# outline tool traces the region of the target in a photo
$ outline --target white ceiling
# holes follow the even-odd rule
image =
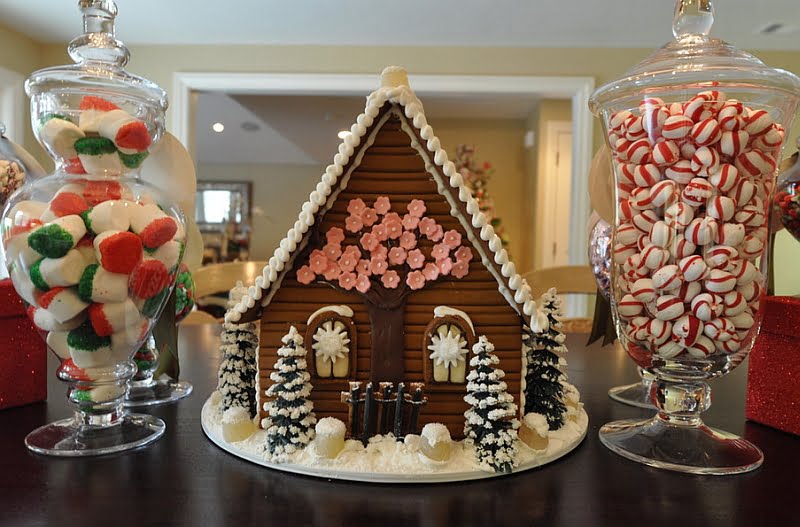
[[[118,38],[131,44],[253,44],[388,45],[443,45],[549,47],[656,47],[669,40],[674,0],[403,0],[398,2],[375,0],[239,0],[226,2],[203,0],[119,0]],[[715,2],[717,13],[714,34],[745,49],[777,49],[800,50],[800,3],[796,0],[721,0]],[[82,29],[76,0],[1,0],[0,21],[40,40],[63,43]],[[785,24],[785,33],[759,34],[761,28],[775,22]]]

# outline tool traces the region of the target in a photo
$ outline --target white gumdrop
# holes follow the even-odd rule
[[[493,235],[494,235],[494,231],[490,224],[485,224],[481,229],[480,235],[482,240],[486,241],[490,240]]]
[[[424,140],[429,140],[432,136],[433,138],[433,130],[431,126],[430,125],[426,125],[420,129],[420,137]]]
[[[464,202],[468,201],[472,196],[471,191],[465,186],[460,186],[459,189],[459,199]]]
[[[438,151],[440,148],[440,142],[438,138],[434,136],[427,140],[427,147],[429,151],[434,152]]]
[[[440,166],[444,164],[448,161],[448,157],[446,152],[445,151],[440,149],[436,151],[434,158],[436,164]]]
[[[501,269],[501,273],[507,278],[508,278],[516,274],[515,264],[511,261],[507,261],[502,265]]]

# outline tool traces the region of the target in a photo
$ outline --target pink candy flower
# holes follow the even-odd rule
[[[379,245],[377,248],[370,252],[371,257],[379,257],[385,259],[387,259],[388,255],[388,251],[387,247],[383,245]]]
[[[379,245],[379,241],[375,235],[371,233],[364,233],[360,239],[360,243],[361,247],[368,251],[372,251]]]
[[[312,282],[316,277],[315,273],[311,269],[308,265],[303,265],[297,272],[297,280],[302,284],[306,285]]]
[[[426,210],[426,206],[423,200],[415,199],[408,204],[407,209],[410,215],[419,218],[424,214]]]
[[[402,224],[405,230],[410,231],[416,229],[419,223],[419,218],[416,217],[409,214],[405,214],[402,220]]]
[[[424,276],[427,281],[432,281],[436,280],[439,276],[440,272],[438,266],[434,263],[429,263],[425,265],[425,266],[422,272]]]
[[[362,229],[364,225],[360,216],[356,215],[349,215],[345,220],[345,228],[350,232],[356,233]]]
[[[356,267],[356,272],[360,275],[365,275],[369,276],[371,274],[370,269],[370,261],[366,259],[360,259]]]
[[[358,257],[353,255],[351,251],[346,250],[342,255],[338,261],[339,266],[343,272],[350,272],[354,271],[358,262]]]
[[[339,227],[332,227],[327,231],[326,235],[326,239],[328,243],[339,244],[345,239],[345,235],[343,230]]]
[[[323,274],[324,278],[329,281],[337,279],[342,273],[341,268],[334,262],[329,262],[329,263]]]
[[[443,238],[444,234],[442,226],[437,224],[431,232],[427,236],[431,241],[438,242]]]
[[[440,272],[440,275],[444,276],[448,275],[451,271],[453,264],[452,260],[448,258],[436,261],[436,264]]]
[[[383,275],[388,269],[388,264],[385,258],[377,257],[372,257],[370,261],[370,270],[373,275]]]
[[[343,254],[347,255],[351,258],[357,261],[361,256],[361,252],[356,245],[351,245],[344,248]]]
[[[397,272],[393,270],[389,270],[382,276],[381,281],[384,286],[389,289],[393,289],[398,287],[400,280],[399,276]]]
[[[386,241],[388,238],[388,232],[385,225],[381,224],[372,226],[372,234],[376,236],[379,241]]]
[[[444,243],[440,243],[435,245],[434,245],[432,250],[431,255],[434,259],[438,261],[449,257],[450,247]]]
[[[343,272],[338,278],[338,282],[339,286],[346,290],[351,290],[356,284],[356,280],[357,278],[355,274],[351,272]]]
[[[450,230],[444,233],[443,243],[452,249],[456,248],[460,245],[462,237],[460,233],[455,230]]]
[[[361,198],[351,199],[347,207],[347,212],[352,215],[359,216],[363,213],[366,208],[364,201]]]
[[[398,239],[403,233],[403,229],[401,221],[398,216],[395,220],[395,218],[390,218],[388,214],[382,223],[382,224],[386,229],[388,239]]]
[[[424,287],[425,281],[425,277],[421,271],[413,271],[407,276],[406,280],[406,284],[413,290],[418,290]]]
[[[369,227],[376,223],[378,216],[374,208],[366,208],[361,215],[363,225]]]
[[[436,223],[434,219],[427,217],[420,219],[418,226],[421,234],[426,236],[435,229]]]
[[[383,215],[387,213],[390,209],[391,205],[389,198],[385,196],[381,196],[376,199],[374,206],[377,213]]]
[[[340,257],[342,253],[342,249],[340,244],[336,243],[329,243],[324,246],[322,250],[326,257],[330,260],[336,260]]]
[[[417,244],[417,240],[415,234],[412,232],[404,232],[400,237],[400,247],[407,250],[413,249]]]
[[[411,269],[419,269],[423,267],[425,258],[422,252],[418,248],[408,252],[407,259],[407,263]]]
[[[362,293],[366,293],[371,287],[371,283],[368,276],[364,274],[358,274],[355,284],[357,290]]]
[[[463,261],[470,262],[473,256],[471,248],[465,246],[461,246],[455,253],[455,257],[457,261]]]
[[[406,250],[400,247],[395,247],[389,250],[388,257],[390,264],[395,265],[401,265],[405,262],[407,255]]]
[[[467,275],[469,270],[469,265],[468,261],[460,260],[453,265],[451,272],[452,275],[457,278],[461,278]]]
[[[323,251],[319,250],[315,250],[311,252],[309,260],[309,265],[311,270],[315,273],[320,274],[324,272],[328,266],[329,261]]]

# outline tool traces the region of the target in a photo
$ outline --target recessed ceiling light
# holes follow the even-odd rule
[[[350,131],[348,130],[340,130],[337,135],[340,139],[345,139],[349,134],[350,136]]]
[[[241,127],[243,131],[250,132],[254,132],[259,130],[260,128],[259,124],[255,122],[251,121],[245,121],[241,123]]]
[[[223,132],[225,128],[223,124],[218,122],[217,122],[212,125],[212,130],[217,133],[219,133]]]

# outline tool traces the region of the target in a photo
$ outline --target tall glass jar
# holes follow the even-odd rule
[[[116,452],[150,443],[164,433],[164,422],[152,416],[126,413],[123,404],[128,382],[137,370],[131,356],[143,344],[172,290],[184,247],[184,223],[181,211],[156,188],[138,179],[138,169],[164,133],[166,93],[153,83],[124,70],[130,53],[114,36],[115,3],[108,0],[82,0],[78,3],[83,15],[84,33],[69,43],[69,53],[75,64],[34,71],[24,85],[31,100],[32,127],[39,142],[55,160],[56,172],[22,188],[11,197],[2,216],[2,241],[13,285],[29,307],[28,313],[51,349],[62,360],[56,375],[69,384],[68,399],[75,409],[74,416],[37,429],[26,437],[26,445],[35,452],[61,456],[82,456]]]
[[[785,135],[794,120],[800,95],[800,80],[795,74],[768,67],[756,58],[708,35],[714,18],[710,0],[678,0],[673,25],[674,40],[658,50],[619,79],[596,90],[589,106],[601,118],[607,144],[611,150],[616,187],[616,218],[613,226],[612,309],[619,339],[635,363],[657,377],[653,387],[658,416],[647,421],[619,421],[605,425],[600,432],[601,441],[618,454],[649,465],[684,472],[722,474],[749,471],[759,466],[764,457],[758,448],[743,439],[705,426],[699,416],[712,402],[707,380],[727,374],[745,359],[759,330],[766,287],[770,208]]]

